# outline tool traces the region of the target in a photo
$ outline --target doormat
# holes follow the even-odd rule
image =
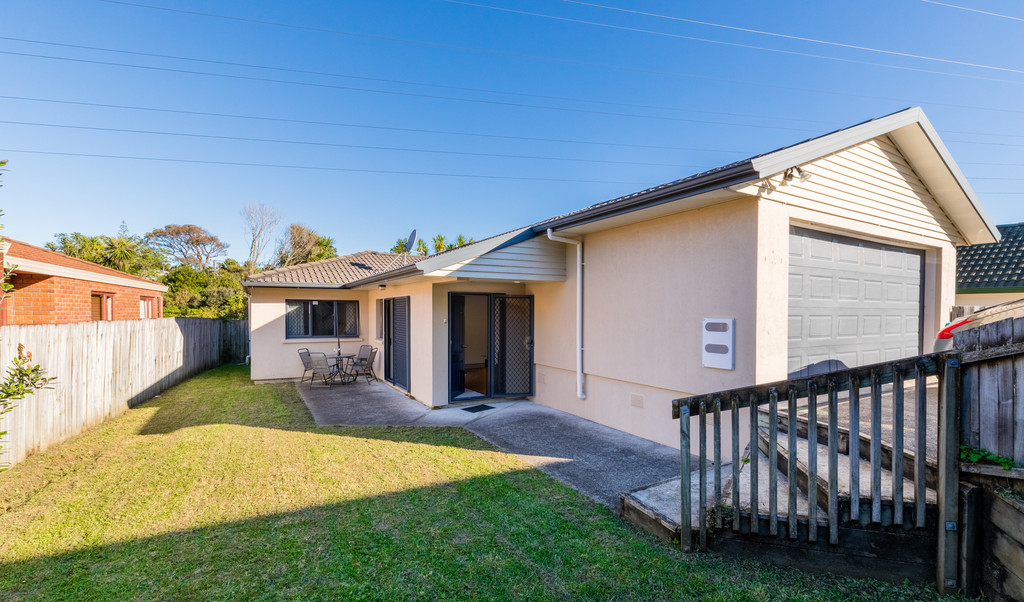
[[[474,413],[483,411],[493,409],[493,406],[482,404],[465,408],[461,408],[465,411]]]

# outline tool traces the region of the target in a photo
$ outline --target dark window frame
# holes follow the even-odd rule
[[[314,338],[360,338],[359,300],[286,299],[285,334],[287,339]],[[322,303],[328,303],[333,305],[334,318],[333,322],[334,332],[330,334],[313,334],[315,317],[312,307]],[[303,333],[289,333],[289,325],[287,317],[288,309],[292,304],[303,304],[303,310],[305,321],[305,329]],[[350,304],[355,306],[354,321],[349,332],[339,332],[339,318],[341,314],[340,308]]]

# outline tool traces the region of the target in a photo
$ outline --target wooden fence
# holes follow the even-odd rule
[[[50,389],[42,390],[20,402],[17,408],[0,418],[0,431],[9,431],[0,445],[0,466],[8,466],[118,415],[175,384],[222,363],[222,333],[238,326],[225,326],[221,320],[197,318],[164,318],[160,319],[92,322],[67,324],[0,327],[0,368],[5,370],[17,355],[17,345],[21,344],[55,381]]]
[[[222,321],[221,334],[221,363],[242,363],[250,353],[249,348],[249,332],[248,319]]]
[[[822,522],[828,526],[822,533],[833,546],[840,545],[840,525],[857,521],[879,526],[928,529],[927,504],[930,472],[938,502],[938,525],[956,517],[957,467],[957,437],[954,430],[957,407],[958,361],[939,354],[832,372],[827,374],[673,400],[673,415],[680,419],[681,472],[681,544],[685,552],[694,549],[693,528],[698,530],[700,548],[707,549],[710,525],[706,509],[728,507],[732,531],[760,534],[766,518],[768,536],[816,543]],[[939,375],[938,423],[934,435],[939,447],[937,467],[927,466],[927,378]],[[749,447],[753,455],[759,449],[767,456],[766,475],[760,475],[755,458],[749,457],[749,486],[741,480],[740,413],[749,413],[752,426],[761,423],[763,429],[751,428]],[[941,576],[940,588],[956,576],[956,533],[938,532],[938,571]],[[694,513],[691,462],[691,416],[698,416],[697,507]],[[723,413],[728,413],[731,429],[732,457],[722,455]],[[732,502],[722,496],[723,466],[731,464]],[[861,498],[861,459],[869,459],[869,494]],[[802,492],[809,497],[806,516],[800,516],[798,500]],[[712,415],[713,458],[708,455],[708,421]],[[883,421],[892,429],[887,450],[882,439]],[[767,517],[761,514],[760,492],[767,493]],[[803,459],[798,459],[800,437],[808,439]],[[905,399],[905,382],[914,382],[912,397]],[[906,407],[913,408],[914,421],[903,422]],[[780,492],[779,474],[787,478],[787,490]],[[883,386],[891,383],[892,391],[883,403]],[[759,411],[766,410],[768,420],[759,420]],[[910,479],[909,491],[904,491],[904,478]],[[779,432],[789,439],[784,446],[780,441]],[[842,391],[844,411],[838,411]],[[911,445],[903,445],[909,430]],[[861,390],[869,391],[862,405]],[[721,529],[720,510],[715,520]],[[819,523],[819,507],[825,512]],[[863,415],[865,434],[861,437]],[[840,438],[840,418],[844,424]]]
[[[997,455],[1011,458],[1024,465],[1024,318],[1009,319],[956,333],[953,347],[962,352],[964,365],[962,391],[961,418],[963,444],[987,450]]]

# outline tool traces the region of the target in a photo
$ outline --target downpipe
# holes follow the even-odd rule
[[[553,241],[576,246],[576,332],[577,364],[576,370],[577,374],[577,397],[582,400],[586,399],[584,388],[583,355],[584,351],[583,342],[583,244],[582,240],[558,236],[554,234],[553,229],[547,228],[547,238]]]

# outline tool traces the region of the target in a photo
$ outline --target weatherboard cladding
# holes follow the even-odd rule
[[[1002,236],[1000,242],[957,247],[957,291],[978,292],[994,290],[1024,290],[1024,223],[997,226]]]
[[[247,278],[243,284],[256,286],[289,285],[334,285],[341,286],[386,271],[426,259],[425,257],[412,255],[402,255],[372,251],[364,251],[349,255],[261,272]]]

